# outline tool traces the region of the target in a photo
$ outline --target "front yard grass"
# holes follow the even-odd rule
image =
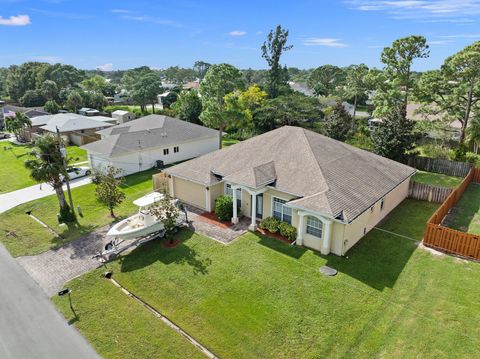
[[[0,142],[0,164],[2,168],[0,172],[0,194],[5,193],[30,186],[37,183],[30,177],[30,171],[24,167],[24,162],[32,157],[30,153],[34,147],[30,145],[18,145],[8,142]],[[76,146],[67,146],[67,153],[68,157],[71,157],[75,160],[72,162],[82,162],[87,160],[86,151]]]
[[[427,184],[434,186],[453,188],[457,187],[461,183],[464,178],[451,176],[435,173],[423,171],[418,170],[412,178],[412,181],[420,183]]]
[[[480,184],[471,183],[466,190],[454,208],[454,211],[449,221],[448,226],[461,231],[480,235]]]
[[[13,256],[32,255],[40,253],[49,249],[58,247],[68,242],[92,231],[97,228],[113,222],[106,207],[97,201],[95,195],[95,187],[92,183],[72,189],[72,195],[75,207],[80,206],[83,213],[83,217],[78,216],[78,225],[60,226],[57,221],[58,205],[57,198],[55,194],[16,207],[0,215],[0,240]],[[119,207],[114,210],[116,215],[121,218],[132,214],[137,208],[132,201],[152,191],[152,184],[151,175],[159,171],[149,170],[135,174],[126,177],[126,181],[122,188],[126,195],[126,199]],[[32,214],[47,224],[65,239],[60,239],[41,226],[25,213],[32,210]],[[8,235],[12,230],[16,235]]]
[[[425,250],[417,248],[427,219],[438,206],[432,203],[405,200],[388,218],[380,228],[407,236],[412,240],[374,229],[348,253],[348,258],[320,255],[304,248],[291,246],[250,232],[226,246],[186,230],[177,234],[182,243],[176,248],[166,249],[154,241],[107,265],[119,282],[174,321],[221,358],[369,358],[373,357],[392,358],[468,358],[477,356],[480,345],[480,306],[476,305],[480,296],[480,265],[446,256],[436,256]],[[101,277],[103,268],[67,283],[73,290],[73,302],[80,319],[74,324],[93,344],[99,353],[106,358],[118,358],[119,348],[130,348],[138,341],[144,344],[143,329],[126,325],[139,322],[131,307],[141,307]],[[135,352],[121,352],[123,358],[162,357],[165,349],[177,344],[167,342],[160,344],[152,342],[137,346]],[[53,298],[68,320],[73,318],[65,298]],[[324,277],[318,271],[323,264],[340,270],[336,277]],[[145,310],[144,325],[151,329],[159,320]],[[112,291],[111,304],[115,310],[105,309],[105,291]],[[106,337],[100,327],[114,328],[112,335]],[[168,357],[185,358],[185,353],[180,351]],[[115,289],[124,299],[114,296]]]

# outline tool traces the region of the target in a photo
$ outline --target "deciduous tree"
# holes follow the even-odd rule
[[[345,83],[346,76],[346,72],[342,68],[332,65],[324,65],[315,69],[310,75],[308,79],[308,84],[313,90],[316,95],[323,96],[331,96],[336,95],[340,92],[342,87]]]
[[[410,150],[414,147],[415,136],[414,135],[414,122],[408,119],[404,116],[402,107],[397,109],[397,110],[389,112],[380,124],[372,131],[372,140],[374,152],[381,156],[389,158],[398,161],[404,160],[406,152]]]
[[[203,109],[200,118],[203,123],[208,126],[219,130],[219,148],[222,148],[222,136],[225,128],[234,123],[237,113],[231,111],[225,107],[225,96],[230,93],[243,88],[242,74],[238,69],[231,65],[227,64],[218,64],[210,67],[205,77],[200,86],[200,92]]]
[[[172,105],[177,117],[182,120],[189,122],[200,124],[200,115],[202,111],[202,103],[200,99],[196,90],[192,90],[188,91],[182,91],[178,97],[177,101]]]
[[[5,126],[6,130],[14,133],[17,140],[20,140],[20,137],[22,133],[26,127],[31,127],[31,120],[24,113],[18,112],[13,116],[7,117],[5,120]]]
[[[95,171],[92,177],[92,181],[96,186],[95,192],[96,194],[96,198],[109,209],[111,217],[115,217],[114,208],[121,204],[125,198],[125,193],[120,190],[120,185],[124,182],[124,178],[120,176],[121,170],[110,165],[104,170]]]
[[[344,142],[351,134],[351,130],[352,118],[346,110],[343,105],[341,101],[337,101],[337,102],[326,116],[325,121],[324,127],[325,135],[334,139]]]

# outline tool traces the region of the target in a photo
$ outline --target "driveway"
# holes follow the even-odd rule
[[[0,243],[0,359],[58,359],[62,358],[83,359],[94,359],[99,357],[82,336],[73,327],[68,325],[64,318],[57,312],[47,296],[34,282],[23,269],[10,255]]]
[[[48,184],[43,183],[21,189],[0,195],[0,214],[18,205],[54,194],[53,187]],[[91,179],[88,177],[84,177],[70,181],[70,187],[74,188],[85,185],[91,183]],[[64,190],[66,190],[66,186],[64,186]]]
[[[105,235],[110,226],[105,226],[98,230],[56,249],[49,250],[38,255],[18,257],[17,260],[46,293],[49,297],[55,294],[64,287],[64,283],[72,279],[90,271],[102,265],[98,260],[91,258],[104,248],[105,244],[112,239],[107,239]]]

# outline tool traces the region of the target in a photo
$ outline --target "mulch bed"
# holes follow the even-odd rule
[[[262,235],[275,239],[279,240],[287,244],[289,244],[293,243],[278,233],[273,233],[261,228],[259,228],[256,230],[262,234]]]
[[[178,246],[181,242],[180,240],[174,240],[173,242],[169,242],[171,241],[169,240],[162,242],[162,247],[167,248],[174,248]]]
[[[233,226],[233,223],[232,223],[228,221],[220,221],[214,212],[204,212],[199,215],[199,219],[201,219],[201,220],[220,227],[225,228],[229,228]]]

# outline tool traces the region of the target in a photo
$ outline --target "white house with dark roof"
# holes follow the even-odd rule
[[[63,138],[70,143],[80,146],[100,139],[100,136],[96,132],[111,126],[115,119],[101,116],[93,117],[89,117],[71,113],[58,113],[60,114],[38,116],[31,119],[32,125],[31,127],[26,129],[26,136],[30,139],[34,139],[36,135],[47,132],[54,133],[58,130]]]
[[[302,128],[286,126],[163,170],[169,175],[169,186],[170,195],[206,211],[213,211],[216,198],[224,194],[233,195],[233,203],[239,204],[240,212],[234,205],[232,222],[236,223],[240,216],[250,217],[251,223],[250,229],[255,231],[258,220],[268,217],[273,217],[295,226],[298,232],[297,243],[328,254],[343,255],[407,196],[410,178],[415,173],[415,169]]]
[[[126,175],[149,169],[160,163],[164,165],[187,160],[200,156],[218,149],[218,131],[192,123],[161,115],[148,115],[98,132],[102,139],[81,147],[88,151],[89,162],[92,168],[103,168],[109,165],[119,168]]]

